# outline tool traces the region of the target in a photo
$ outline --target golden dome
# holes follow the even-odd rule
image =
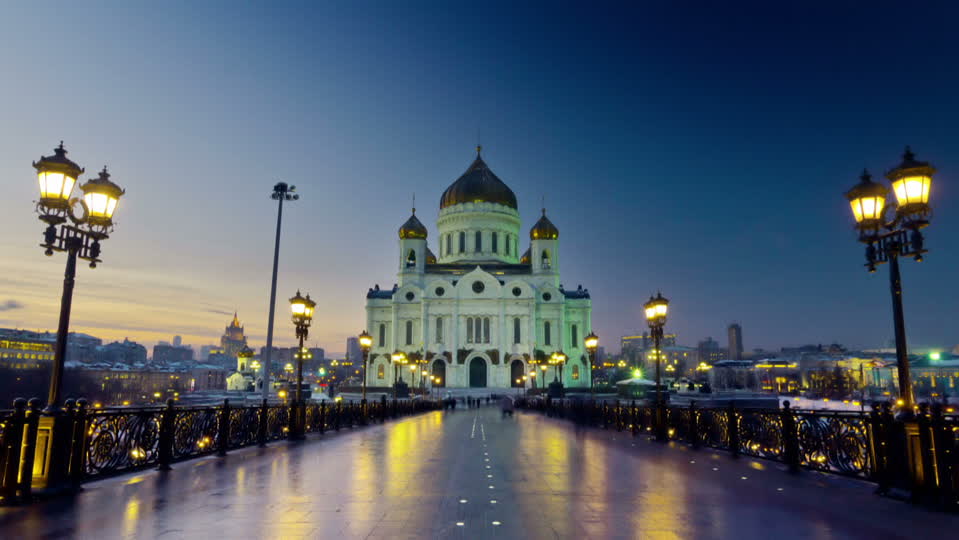
[[[481,147],[478,146],[476,158],[467,171],[445,190],[441,198],[440,209],[463,203],[486,202],[500,204],[517,210],[517,202],[516,197],[512,190],[491,171],[480,156]]]
[[[531,250],[529,247],[523,254],[521,257],[520,262],[522,264],[528,264],[530,263],[531,255]]]
[[[427,246],[426,251],[426,264],[436,264],[437,260],[435,255]]]
[[[415,215],[415,207],[411,216],[400,228],[398,232],[400,239],[426,239],[428,234],[426,227],[421,223]]]
[[[546,211],[544,207],[542,217],[537,222],[530,231],[530,240],[539,240],[548,239],[553,240],[558,239],[559,233],[558,229],[546,216]]]

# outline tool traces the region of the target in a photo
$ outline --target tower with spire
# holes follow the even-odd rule
[[[244,328],[238,318],[236,311],[232,320],[229,325],[225,327],[225,331],[220,341],[220,345],[227,357],[232,358],[236,358],[238,352],[242,349],[247,346],[247,340],[244,332]]]
[[[374,339],[367,376],[367,387],[388,390],[401,378],[413,388],[432,385],[450,388],[476,388],[503,389],[530,386],[528,374],[536,360],[561,350],[569,360],[558,375],[566,388],[589,388],[591,372],[583,340],[591,331],[591,300],[587,289],[565,290],[560,283],[559,229],[547,216],[546,207],[528,233],[529,245],[521,232],[522,224],[515,193],[489,168],[478,145],[475,157],[465,171],[441,193],[435,236],[431,235],[418,216],[415,201],[410,215],[398,231],[398,259],[397,282],[391,287],[372,286],[367,293],[367,326]],[[398,370],[391,357],[401,351],[410,362],[423,365],[415,370]],[[423,381],[422,370],[429,375]]]

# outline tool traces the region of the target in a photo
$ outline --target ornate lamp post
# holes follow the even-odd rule
[[[300,342],[296,358],[297,362],[296,369],[296,385],[294,397],[294,406],[295,414],[294,429],[290,430],[290,439],[296,440],[304,437],[303,431],[304,423],[304,404],[302,398],[302,376],[303,360],[308,353],[304,351],[304,342],[308,334],[316,304],[308,295],[304,298],[298,290],[296,295],[290,299],[292,318],[296,331],[296,336]]]
[[[656,357],[656,370],[655,374],[656,392],[656,417],[655,434],[658,441],[665,442],[667,438],[665,419],[665,403],[662,392],[661,375],[661,342],[666,321],[669,301],[658,292],[656,297],[651,297],[649,301],[644,305],[646,318],[653,338]]]
[[[89,261],[90,267],[95,268],[100,261],[101,242],[113,231],[113,216],[124,190],[110,180],[106,167],[96,177],[79,186],[81,197],[71,197],[78,178],[85,170],[66,157],[62,141],[51,156],[44,156],[32,164],[37,172],[40,194],[36,207],[39,219],[46,224],[42,246],[47,256],[52,256],[54,251],[66,252],[67,256],[52,371],[45,414],[41,419],[39,429],[48,442],[43,458],[45,475],[34,475],[33,485],[48,492],[71,490],[71,485],[67,479],[69,456],[73,426],[71,420],[60,407],[61,395],[77,262],[77,258]]]
[[[405,397],[405,391],[403,396],[399,396],[401,385],[405,386],[402,376],[402,366],[405,366],[408,362],[408,357],[403,351],[396,351],[391,355],[391,359],[394,365],[394,400],[398,397]]]
[[[900,256],[911,257],[918,262],[923,261],[924,241],[921,229],[929,225],[932,210],[928,203],[932,179],[936,169],[928,163],[917,161],[908,146],[904,153],[902,163],[887,173],[886,178],[891,182],[897,205],[894,218],[890,221],[885,221],[888,187],[871,181],[871,175],[864,170],[859,183],[846,193],[855,219],[860,241],[866,245],[866,268],[871,272],[875,272],[877,264],[889,263],[900,399],[900,413],[906,416],[912,416],[914,408],[914,399],[911,381],[903,311],[901,279],[898,260]]]
[[[369,353],[373,343],[373,338],[365,329],[358,337],[358,341],[361,349],[363,360],[363,371],[362,400],[365,404],[367,397],[366,393],[367,391],[367,377]]]
[[[593,372],[596,368],[596,354],[599,343],[599,337],[591,331],[584,339],[584,343],[590,357],[590,369],[589,373],[590,381],[590,391],[592,397],[594,395]]]

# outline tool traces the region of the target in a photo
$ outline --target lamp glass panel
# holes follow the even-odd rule
[[[305,315],[307,307],[305,303],[299,302],[295,302],[291,304],[292,315]]]
[[[668,305],[665,303],[661,303],[656,306],[656,314],[659,316],[665,316],[667,312]]]
[[[922,203],[928,203],[929,187],[931,180],[928,176],[914,176],[899,179],[893,183],[893,188],[897,198],[899,205]]]
[[[103,193],[91,192],[87,192],[84,196],[84,200],[91,217],[103,218],[110,219],[117,204],[117,200]]]
[[[656,315],[656,308],[653,306],[649,307],[648,306],[645,310],[646,318],[649,319],[653,319]]]

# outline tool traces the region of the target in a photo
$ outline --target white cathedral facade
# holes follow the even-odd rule
[[[568,357],[560,375],[566,388],[589,387],[591,374],[589,358],[582,340],[591,332],[591,301],[587,289],[564,290],[560,283],[559,231],[544,213],[529,232],[530,246],[522,253],[523,238],[515,194],[486,166],[477,147],[477,157],[467,171],[443,192],[437,224],[439,235],[430,250],[427,230],[414,213],[399,230],[398,281],[393,289],[372,288],[367,294],[367,327],[373,338],[366,383],[373,388],[393,385],[401,368],[403,381],[419,388],[423,370],[428,371],[427,380],[437,377],[436,387],[502,389],[532,386],[531,379],[521,380],[537,367],[530,360],[544,360],[559,350]],[[417,371],[394,365],[392,354],[403,351]],[[552,365],[545,373],[548,384],[558,375]],[[538,369],[535,385],[542,388],[544,372]]]

